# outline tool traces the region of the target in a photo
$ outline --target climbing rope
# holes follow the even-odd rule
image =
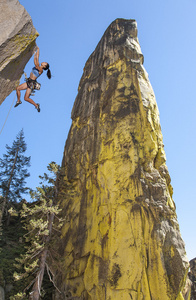
[[[6,119],[0,132],[0,136],[6,123],[9,115],[12,107],[15,101],[16,96],[16,94],[12,103],[8,113]]]

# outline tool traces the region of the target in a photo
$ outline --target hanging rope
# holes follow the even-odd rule
[[[0,136],[6,123],[9,115],[12,107],[14,103],[16,96],[16,94],[12,103],[8,113],[6,119],[0,132]]]

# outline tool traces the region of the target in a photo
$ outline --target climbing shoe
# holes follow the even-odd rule
[[[39,113],[40,111],[40,105],[41,104],[37,103],[37,107],[36,108]]]
[[[19,101],[18,103],[17,101],[14,107],[16,107],[21,104],[22,104],[22,101]]]

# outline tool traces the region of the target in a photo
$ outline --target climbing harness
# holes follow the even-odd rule
[[[8,113],[5,121],[0,132],[0,134],[1,134],[6,123],[9,115],[12,107],[15,101],[16,95],[15,96],[12,103]]]
[[[25,80],[27,84],[28,88],[32,89],[31,90],[31,91],[30,95],[33,96],[35,95],[35,90],[40,90],[41,86],[41,84],[37,82],[37,81],[30,78],[27,78],[27,74],[25,73],[24,72],[25,78]]]

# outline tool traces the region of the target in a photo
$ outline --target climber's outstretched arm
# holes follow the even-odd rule
[[[35,66],[39,71],[43,72],[42,68],[40,67],[39,60],[39,48],[38,46],[34,55],[34,62]]]

